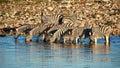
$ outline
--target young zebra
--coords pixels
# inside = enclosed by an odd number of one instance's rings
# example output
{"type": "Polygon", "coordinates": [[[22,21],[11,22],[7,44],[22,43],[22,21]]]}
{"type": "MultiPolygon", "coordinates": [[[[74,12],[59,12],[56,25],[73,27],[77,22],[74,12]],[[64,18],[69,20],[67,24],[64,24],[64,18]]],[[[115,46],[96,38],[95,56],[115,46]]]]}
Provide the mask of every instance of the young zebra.
{"type": "Polygon", "coordinates": [[[17,39],[20,34],[30,28],[30,25],[24,25],[22,26],[21,26],[17,28],[16,29],[15,39],[17,39]]]}
{"type": "MultiPolygon", "coordinates": [[[[54,24],[42,24],[44,25],[40,25],[34,28],[30,31],[28,36],[26,38],[27,43],[29,41],[31,41],[33,36],[39,36],[43,34],[43,33],[47,33],[45,32],[50,29],[53,25],[54,24]]],[[[43,39],[44,39],[44,38],[43,37],[43,39]]]]}
{"type": "Polygon", "coordinates": [[[32,25],[28,24],[26,25],[24,25],[17,28],[16,29],[15,39],[19,38],[18,37],[21,33],[25,33],[25,34],[29,32],[30,30],[39,25],[42,25],[40,24],[30,24],[32,25]]]}
{"type": "Polygon", "coordinates": [[[97,44],[97,38],[101,38],[101,37],[105,38],[106,42],[106,45],[108,45],[110,40],[110,34],[111,34],[113,30],[111,26],[103,25],[102,26],[94,27],[92,27],[92,36],[91,34],[90,39],[91,41],[95,40],[95,44],[97,44]]]}
{"type": "Polygon", "coordinates": [[[43,13],[42,13],[41,17],[42,21],[42,23],[49,23],[53,24],[51,23],[56,24],[61,24],[62,22],[62,18],[64,17],[60,14],[55,14],[47,15],[43,13]]]}

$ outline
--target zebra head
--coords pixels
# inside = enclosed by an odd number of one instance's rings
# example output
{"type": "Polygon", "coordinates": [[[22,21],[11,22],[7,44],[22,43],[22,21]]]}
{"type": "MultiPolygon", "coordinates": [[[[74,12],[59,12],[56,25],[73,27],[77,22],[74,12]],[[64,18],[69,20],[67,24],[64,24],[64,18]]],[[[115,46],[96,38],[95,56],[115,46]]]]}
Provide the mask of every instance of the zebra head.
{"type": "Polygon", "coordinates": [[[27,41],[25,42],[28,42],[32,41],[32,36],[28,35],[25,40],[27,41]]]}
{"type": "Polygon", "coordinates": [[[48,43],[51,39],[53,35],[52,33],[45,33],[44,36],[43,40],[46,42],[47,41],[48,43]]]}

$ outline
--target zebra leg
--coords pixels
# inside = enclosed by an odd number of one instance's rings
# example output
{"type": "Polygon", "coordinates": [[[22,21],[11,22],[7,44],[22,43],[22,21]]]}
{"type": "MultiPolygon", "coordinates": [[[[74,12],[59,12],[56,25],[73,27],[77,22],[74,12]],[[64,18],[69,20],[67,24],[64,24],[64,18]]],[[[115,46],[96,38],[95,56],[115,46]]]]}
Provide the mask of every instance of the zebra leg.
{"type": "Polygon", "coordinates": [[[44,42],[48,41],[46,39],[46,35],[44,33],[42,36],[42,41],[44,42]]]}
{"type": "Polygon", "coordinates": [[[64,38],[63,43],[66,43],[66,38],[64,38]]]}
{"type": "Polygon", "coordinates": [[[64,43],[68,42],[68,38],[64,38],[64,43]]]}
{"type": "Polygon", "coordinates": [[[80,40],[80,44],[82,44],[83,39],[81,37],[80,40]]]}
{"type": "Polygon", "coordinates": [[[75,43],[78,43],[78,37],[75,38],[75,43]]]}
{"type": "Polygon", "coordinates": [[[74,42],[74,38],[72,36],[70,39],[70,43],[73,43],[74,42]]]}
{"type": "Polygon", "coordinates": [[[68,43],[72,42],[71,41],[70,37],[69,39],[68,37],[68,43]]]}
{"type": "Polygon", "coordinates": [[[20,34],[17,32],[14,37],[16,40],[18,38],[20,34]]]}
{"type": "Polygon", "coordinates": [[[106,46],[109,45],[110,41],[109,36],[107,35],[105,36],[106,42],[106,46]]]}
{"type": "Polygon", "coordinates": [[[95,45],[97,45],[97,37],[95,37],[95,45]]]}

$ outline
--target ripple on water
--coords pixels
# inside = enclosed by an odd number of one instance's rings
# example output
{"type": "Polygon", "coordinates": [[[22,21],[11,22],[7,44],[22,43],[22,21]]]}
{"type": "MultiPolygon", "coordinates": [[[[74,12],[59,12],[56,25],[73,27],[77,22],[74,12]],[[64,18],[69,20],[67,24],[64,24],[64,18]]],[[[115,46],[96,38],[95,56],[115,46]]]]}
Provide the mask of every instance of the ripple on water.
{"type": "MultiPolygon", "coordinates": [[[[48,43],[41,43],[43,42],[37,43],[32,43],[26,44],[23,40],[26,38],[21,36],[17,40],[21,42],[17,44],[15,44],[13,36],[9,36],[5,37],[0,37],[0,68],[43,68],[41,67],[46,68],[114,68],[119,68],[120,66],[120,47],[120,43],[118,42],[116,42],[120,40],[120,38],[119,37],[113,36],[111,38],[111,43],[110,48],[105,46],[104,44],[100,45],[96,45],[82,44],[72,44],[48,43]]],[[[105,41],[101,39],[100,42],[98,39],[98,42],[102,43],[105,41]]],[[[89,41],[87,40],[83,41],[85,42],[85,43],[89,41]]]]}

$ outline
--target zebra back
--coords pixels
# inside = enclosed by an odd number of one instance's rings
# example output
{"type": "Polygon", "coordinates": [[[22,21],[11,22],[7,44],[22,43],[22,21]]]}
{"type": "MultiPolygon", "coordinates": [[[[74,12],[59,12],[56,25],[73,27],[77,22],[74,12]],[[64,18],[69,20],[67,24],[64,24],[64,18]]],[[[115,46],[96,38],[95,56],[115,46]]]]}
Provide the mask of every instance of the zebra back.
{"type": "Polygon", "coordinates": [[[17,28],[16,29],[17,32],[20,32],[25,31],[25,30],[30,28],[30,25],[25,25],[21,26],[17,28]]]}
{"type": "Polygon", "coordinates": [[[52,29],[51,27],[49,31],[48,29],[48,33],[52,32],[53,31],[60,30],[58,29],[65,28],[71,29],[75,26],[74,25],[73,23],[64,23],[60,25],[58,25],[58,24],[53,26],[52,29]]]}
{"type": "Polygon", "coordinates": [[[56,31],[53,35],[53,38],[55,39],[57,39],[55,38],[60,39],[63,34],[69,29],[67,28],[60,28],[60,29],[56,31]]]}
{"type": "Polygon", "coordinates": [[[64,17],[60,14],[56,14],[48,15],[43,14],[42,17],[42,23],[48,23],[61,24],[62,22],[62,18],[64,17]]]}
{"type": "Polygon", "coordinates": [[[110,35],[112,32],[112,27],[111,26],[103,25],[105,26],[92,27],[92,31],[93,35],[97,35],[101,36],[110,35]]]}
{"type": "Polygon", "coordinates": [[[50,33],[51,32],[59,29],[61,25],[57,25],[59,24],[55,25],[51,28],[50,29],[49,31],[48,29],[48,33],[50,33]]]}
{"type": "Polygon", "coordinates": [[[31,40],[33,36],[39,36],[45,33],[45,31],[49,30],[49,28],[50,28],[52,24],[47,25],[49,24],[42,24],[34,28],[30,31],[28,36],[26,37],[26,41],[30,41],[31,40]]]}
{"type": "Polygon", "coordinates": [[[43,25],[41,24],[30,24],[30,28],[32,29],[40,25],[43,25]]]}
{"type": "Polygon", "coordinates": [[[39,26],[38,26],[34,28],[29,32],[29,35],[35,36],[39,34],[40,30],[39,32],[39,26]]]}
{"type": "Polygon", "coordinates": [[[65,23],[79,23],[79,20],[78,20],[76,15],[72,15],[74,16],[67,16],[63,17],[63,18],[62,22],[65,23]]]}
{"type": "Polygon", "coordinates": [[[72,32],[72,36],[75,37],[82,37],[82,36],[84,32],[84,27],[77,27],[73,29],[72,32]]]}
{"type": "Polygon", "coordinates": [[[51,27],[51,24],[42,24],[38,26],[31,30],[30,33],[31,34],[35,36],[36,35],[38,35],[47,30],[51,27]]]}

